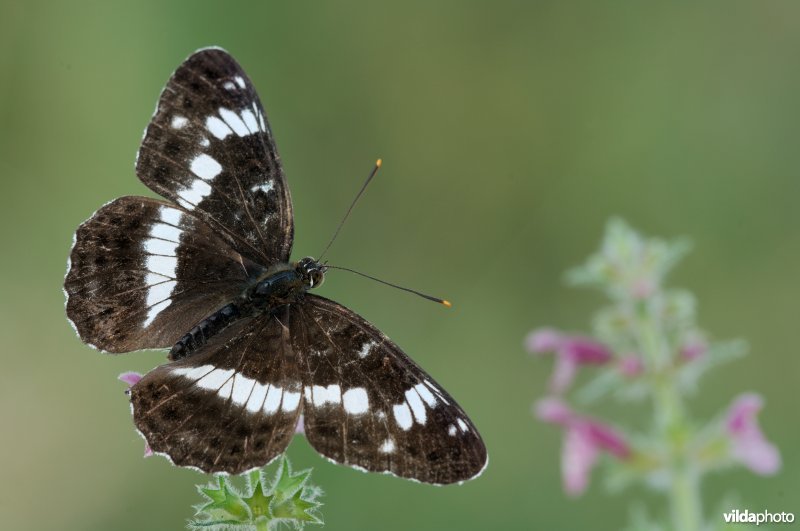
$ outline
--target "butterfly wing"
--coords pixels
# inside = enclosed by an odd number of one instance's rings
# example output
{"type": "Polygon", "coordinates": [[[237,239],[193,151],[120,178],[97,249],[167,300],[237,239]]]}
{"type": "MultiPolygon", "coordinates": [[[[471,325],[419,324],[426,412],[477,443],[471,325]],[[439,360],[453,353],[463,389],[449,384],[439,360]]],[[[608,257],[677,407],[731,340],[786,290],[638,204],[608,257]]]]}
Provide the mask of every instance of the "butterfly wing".
{"type": "Polygon", "coordinates": [[[301,398],[302,390],[298,375],[297,358],[291,346],[288,329],[281,324],[280,315],[263,315],[239,321],[211,340],[193,355],[180,361],[160,366],[144,376],[130,391],[135,424],[154,451],[168,456],[175,465],[195,467],[206,473],[224,473],[237,474],[266,464],[285,451],[295,430],[302,407],[301,398]]]}
{"type": "Polygon", "coordinates": [[[170,78],[160,97],[156,112],[147,128],[137,159],[136,170],[139,177],[149,188],[192,212],[224,237],[237,252],[265,266],[288,261],[292,247],[293,223],[291,199],[275,144],[261,104],[252,83],[237,62],[225,51],[215,48],[199,50],[184,61],[170,78]]]}
{"type": "Polygon", "coordinates": [[[368,322],[350,310],[328,299],[308,294],[292,313],[290,326],[295,352],[304,352],[300,369],[303,374],[305,433],[310,444],[320,453],[338,463],[375,472],[384,472],[428,483],[445,484],[465,481],[481,473],[487,462],[486,448],[476,428],[451,396],[383,334],[368,322]]]}
{"type": "Polygon", "coordinates": [[[97,348],[115,353],[148,348],[167,348],[202,318],[241,293],[250,275],[257,274],[259,268],[231,248],[203,222],[188,212],[162,201],[141,197],[122,197],[104,206],[77,229],[64,286],[67,297],[66,312],[82,340],[97,348]]]}

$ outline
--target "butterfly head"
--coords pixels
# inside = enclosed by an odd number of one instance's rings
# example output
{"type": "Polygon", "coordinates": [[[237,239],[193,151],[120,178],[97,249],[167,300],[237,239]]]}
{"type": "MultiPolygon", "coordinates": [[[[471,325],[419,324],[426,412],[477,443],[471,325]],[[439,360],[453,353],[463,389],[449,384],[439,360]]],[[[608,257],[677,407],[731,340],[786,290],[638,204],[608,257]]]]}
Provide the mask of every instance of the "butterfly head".
{"type": "Polygon", "coordinates": [[[323,283],[326,267],[311,257],[307,257],[300,260],[296,263],[295,270],[300,276],[307,289],[318,287],[323,283]]]}

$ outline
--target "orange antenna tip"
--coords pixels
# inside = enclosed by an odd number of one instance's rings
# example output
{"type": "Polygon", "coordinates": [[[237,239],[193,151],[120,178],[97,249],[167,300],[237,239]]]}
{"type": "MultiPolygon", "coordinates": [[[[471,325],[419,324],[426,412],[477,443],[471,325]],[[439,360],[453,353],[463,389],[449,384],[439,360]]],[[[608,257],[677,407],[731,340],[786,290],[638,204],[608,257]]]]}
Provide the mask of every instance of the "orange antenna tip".
{"type": "Polygon", "coordinates": [[[452,303],[450,301],[446,300],[442,300],[442,304],[447,307],[450,308],[452,307],[452,303]]]}
{"type": "Polygon", "coordinates": [[[382,159],[378,158],[376,162],[376,167],[380,168],[382,164],[382,159]]]}

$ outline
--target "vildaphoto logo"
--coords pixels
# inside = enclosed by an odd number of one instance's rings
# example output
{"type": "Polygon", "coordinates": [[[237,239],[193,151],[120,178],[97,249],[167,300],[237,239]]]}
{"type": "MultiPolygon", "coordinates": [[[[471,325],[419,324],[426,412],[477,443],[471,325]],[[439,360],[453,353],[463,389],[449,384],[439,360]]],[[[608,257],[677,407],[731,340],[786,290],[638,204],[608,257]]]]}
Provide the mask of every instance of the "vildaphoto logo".
{"type": "Polygon", "coordinates": [[[795,519],[794,513],[788,512],[780,512],[772,513],[766,510],[759,512],[752,512],[746,509],[744,510],[734,509],[723,514],[723,518],[726,523],[753,523],[757,525],[765,523],[793,523],[795,519]]]}

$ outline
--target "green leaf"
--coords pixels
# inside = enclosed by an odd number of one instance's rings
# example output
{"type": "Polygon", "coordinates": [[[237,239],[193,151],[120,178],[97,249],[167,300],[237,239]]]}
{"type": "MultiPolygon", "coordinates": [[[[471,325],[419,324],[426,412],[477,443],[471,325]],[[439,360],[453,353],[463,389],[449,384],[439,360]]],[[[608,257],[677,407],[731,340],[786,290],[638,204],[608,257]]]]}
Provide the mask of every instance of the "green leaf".
{"type": "Polygon", "coordinates": [[[269,517],[271,516],[270,505],[273,499],[273,495],[266,495],[263,490],[260,478],[254,484],[252,495],[243,498],[243,500],[249,508],[251,516],[256,519],[261,516],[269,517]]]}
{"type": "Polygon", "coordinates": [[[311,472],[310,469],[298,472],[293,474],[291,468],[291,464],[285,456],[280,460],[279,467],[278,479],[272,489],[274,493],[276,503],[280,503],[287,499],[293,497],[299,491],[310,476],[311,472]]]}
{"type": "Polygon", "coordinates": [[[298,490],[292,498],[274,507],[274,514],[276,518],[286,518],[303,522],[321,524],[322,522],[313,512],[321,506],[321,503],[311,500],[303,499],[301,490],[298,490]]]}
{"type": "Polygon", "coordinates": [[[234,529],[264,531],[274,529],[282,522],[301,530],[305,524],[323,524],[317,513],[322,504],[315,500],[322,494],[319,488],[309,484],[311,469],[293,473],[289,460],[283,455],[278,461],[272,487],[265,489],[266,482],[264,470],[250,472],[245,478],[245,486],[242,495],[235,489],[230,478],[217,477],[218,485],[198,486],[198,490],[205,499],[204,503],[195,508],[197,519],[189,522],[190,529],[234,529]]]}
{"type": "Polygon", "coordinates": [[[250,517],[250,513],[247,506],[236,491],[232,489],[227,480],[223,476],[218,476],[218,486],[197,487],[201,494],[208,498],[209,502],[201,508],[201,512],[209,513],[219,518],[232,519],[240,522],[247,521],[250,517]]]}

